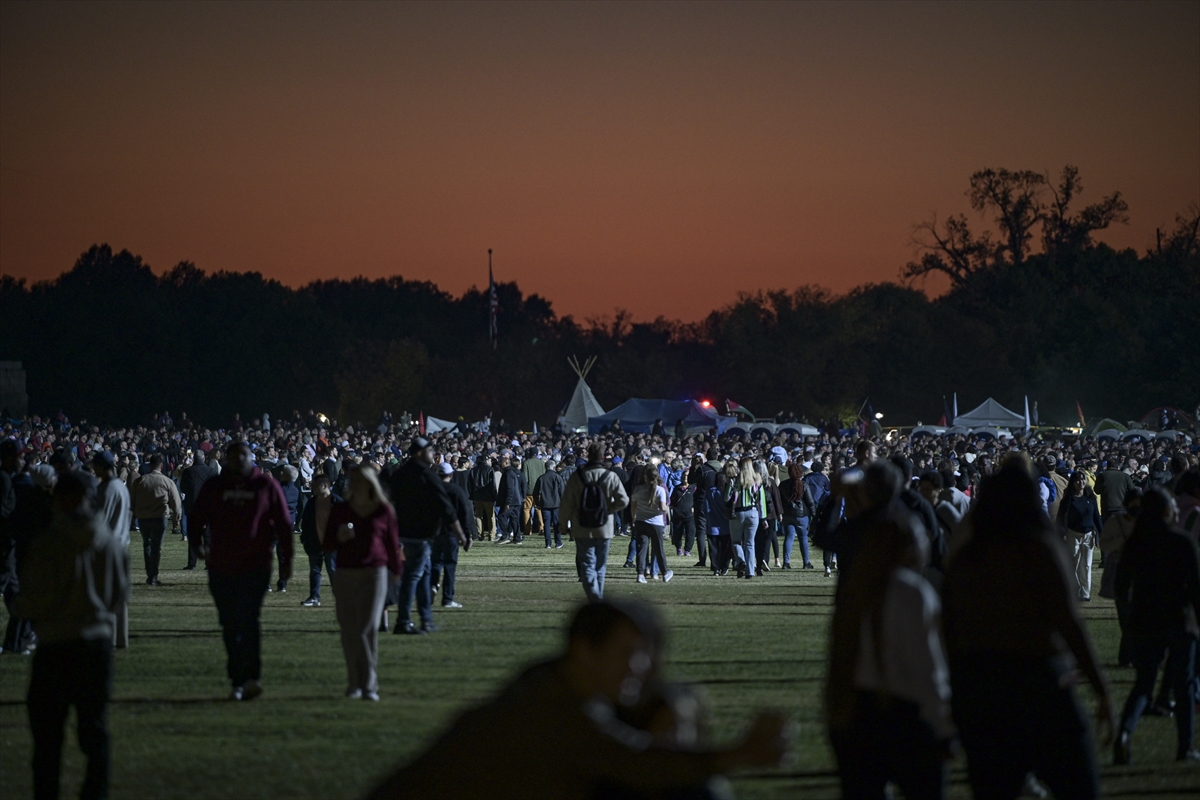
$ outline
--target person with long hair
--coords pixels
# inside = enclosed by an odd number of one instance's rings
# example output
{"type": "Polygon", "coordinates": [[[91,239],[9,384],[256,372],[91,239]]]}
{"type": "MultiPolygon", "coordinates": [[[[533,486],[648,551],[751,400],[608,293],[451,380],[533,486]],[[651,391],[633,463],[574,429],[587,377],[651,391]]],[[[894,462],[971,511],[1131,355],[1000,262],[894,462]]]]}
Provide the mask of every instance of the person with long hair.
{"type": "Polygon", "coordinates": [[[1103,527],[1096,495],[1087,482],[1085,472],[1077,471],[1070,476],[1064,498],[1059,509],[1057,522],[1061,533],[1072,549],[1078,600],[1090,602],[1092,576],[1093,552],[1103,527]]]}
{"type": "Polygon", "coordinates": [[[784,535],[783,552],[783,569],[791,569],[791,557],[794,545],[798,540],[801,550],[803,569],[814,569],[810,559],[808,536],[809,523],[816,510],[810,485],[804,480],[803,465],[797,462],[792,462],[787,467],[789,477],[779,485],[779,491],[783,511],[782,518],[784,535]]]}
{"type": "Polygon", "coordinates": [[[727,498],[732,514],[730,522],[730,532],[737,563],[738,578],[754,578],[756,564],[755,551],[755,538],[760,520],[765,516],[765,493],[761,478],[750,457],[745,457],[740,460],[727,490],[727,498]]]}
{"type": "Polygon", "coordinates": [[[712,478],[712,484],[706,491],[705,500],[707,523],[707,531],[710,538],[710,565],[715,576],[723,576],[727,574],[733,559],[733,550],[730,533],[730,522],[725,499],[732,480],[730,474],[737,475],[737,462],[727,461],[712,478]]]}
{"type": "Polygon", "coordinates": [[[936,591],[921,574],[925,558],[914,528],[890,517],[870,521],[870,547],[865,548],[839,588],[831,628],[830,662],[825,696],[830,738],[836,755],[844,798],[884,798],[887,782],[893,782],[909,798],[940,798],[944,795],[946,758],[954,732],[950,718],[949,687],[946,660],[938,629],[940,606],[936,591]]]}
{"type": "Polygon", "coordinates": [[[1010,458],[996,474],[984,480],[975,503],[964,522],[972,531],[949,560],[943,586],[943,630],[950,668],[953,716],[968,760],[968,776],[975,798],[1017,798],[1031,771],[1058,797],[1092,798],[1098,795],[1098,774],[1092,733],[1072,687],[1071,673],[1076,663],[1098,697],[1097,722],[1111,741],[1113,719],[1109,688],[1075,601],[1076,587],[1062,544],[1046,517],[1028,458],[1010,458]]]}
{"type": "Polygon", "coordinates": [[[400,580],[404,559],[400,544],[396,515],[379,482],[377,470],[372,464],[365,463],[352,469],[349,474],[347,499],[331,508],[322,546],[326,552],[335,553],[337,567],[331,576],[336,603],[336,613],[348,675],[346,697],[379,700],[377,667],[379,624],[389,583],[395,584],[400,580]]]}
{"type": "Polygon", "coordinates": [[[658,470],[654,468],[642,469],[640,483],[631,494],[631,504],[633,508],[634,530],[638,540],[637,561],[638,583],[646,583],[650,576],[651,568],[648,562],[651,557],[657,565],[665,583],[673,578],[673,572],[667,568],[663,544],[663,535],[667,519],[666,514],[669,509],[667,494],[658,470]]]}
{"type": "Polygon", "coordinates": [[[1167,681],[1172,685],[1177,702],[1174,710],[1177,738],[1176,760],[1200,761],[1200,752],[1193,743],[1195,701],[1192,690],[1200,628],[1200,553],[1195,542],[1178,529],[1176,500],[1155,486],[1143,495],[1136,525],[1117,566],[1116,593],[1130,597],[1128,625],[1136,676],[1122,713],[1120,731],[1114,746],[1114,764],[1123,765],[1131,762],[1131,740],[1139,718],[1151,703],[1155,680],[1165,653],[1167,681]]]}
{"type": "Polygon", "coordinates": [[[771,474],[765,461],[758,460],[753,464],[760,477],[764,495],[765,507],[764,514],[760,519],[755,538],[755,546],[757,558],[755,574],[759,576],[770,571],[769,559],[774,558],[774,567],[780,567],[779,530],[782,518],[782,502],[777,482],[771,474]]]}

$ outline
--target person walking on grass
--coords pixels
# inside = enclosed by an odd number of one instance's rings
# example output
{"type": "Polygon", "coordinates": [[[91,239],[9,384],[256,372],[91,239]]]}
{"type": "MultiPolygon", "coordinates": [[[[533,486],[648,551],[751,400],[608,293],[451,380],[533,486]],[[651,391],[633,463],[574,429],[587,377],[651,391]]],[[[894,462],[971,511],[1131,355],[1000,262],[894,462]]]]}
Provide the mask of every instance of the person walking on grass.
{"type": "MultiPolygon", "coordinates": [[[[442,596],[441,604],[443,608],[457,609],[463,607],[456,599],[456,571],[461,541],[445,526],[441,527],[434,539],[431,557],[431,592],[442,596]]],[[[438,471],[455,511],[459,523],[466,535],[465,546],[469,547],[476,537],[474,512],[466,491],[454,481],[454,469],[443,460],[438,471]]]]}
{"type": "Polygon", "coordinates": [[[283,495],[275,479],[255,465],[249,445],[235,441],[227,447],[227,465],[220,475],[205,483],[193,509],[193,523],[198,531],[207,526],[210,533],[209,542],[197,541],[197,555],[208,562],[208,583],[217,609],[227,656],[227,672],[232,688],[229,699],[235,701],[250,700],[261,695],[261,633],[259,621],[262,603],[269,584],[275,546],[281,550],[280,579],[287,579],[291,575],[293,550],[292,524],[283,495]]]}
{"type": "Polygon", "coordinates": [[[567,482],[562,501],[561,518],[567,521],[577,549],[576,565],[580,582],[589,601],[598,602],[603,598],[607,559],[610,545],[619,521],[618,513],[629,504],[629,498],[619,477],[603,463],[606,447],[603,442],[593,441],[588,447],[588,462],[575,471],[567,482]]]}
{"type": "Polygon", "coordinates": [[[191,537],[202,539],[205,532],[201,530],[192,530],[190,523],[192,509],[203,485],[218,474],[218,469],[206,463],[205,454],[202,450],[197,449],[194,454],[192,463],[183,470],[180,476],[180,487],[183,514],[181,525],[184,536],[188,541],[188,559],[184,570],[194,570],[197,563],[195,544],[191,537]]]}
{"type": "MultiPolygon", "coordinates": [[[[98,512],[109,528],[125,558],[127,576],[129,569],[128,549],[132,524],[132,504],[127,488],[116,476],[115,461],[110,451],[96,452],[92,462],[94,470],[100,482],[97,491],[98,512]]],[[[128,606],[124,598],[116,612],[114,645],[119,648],[127,648],[129,644],[128,617],[128,606]]]]}
{"type": "Polygon", "coordinates": [[[545,549],[562,548],[562,537],[559,513],[563,493],[565,489],[565,481],[557,469],[551,466],[538,478],[533,488],[536,504],[541,513],[545,535],[545,549]]]}
{"type": "Polygon", "coordinates": [[[156,452],[149,460],[150,471],[134,480],[131,494],[134,513],[143,542],[143,551],[147,585],[156,586],[161,585],[158,579],[162,544],[170,519],[180,520],[182,513],[182,501],[176,484],[163,473],[164,457],[156,452]]]}
{"type": "Polygon", "coordinates": [[[78,742],[88,761],[80,798],[92,800],[107,797],[110,768],[110,751],[106,712],[113,676],[113,650],[117,613],[128,597],[127,555],[93,507],[88,486],[73,474],[61,475],[53,492],[54,522],[34,540],[21,576],[22,590],[17,602],[19,614],[30,619],[40,642],[34,657],[26,703],[33,740],[34,798],[58,798],[60,790],[60,775],[64,730],[70,705],[76,708],[78,742]]]}
{"type": "Polygon", "coordinates": [[[808,538],[810,521],[815,514],[816,506],[809,483],[804,480],[803,465],[794,461],[788,464],[788,479],[782,482],[779,487],[783,512],[782,517],[784,537],[783,554],[783,569],[791,569],[791,560],[794,544],[800,544],[803,569],[814,569],[810,559],[808,538]]]}
{"type": "Polygon", "coordinates": [[[765,492],[760,473],[755,469],[752,458],[744,457],[738,464],[736,476],[729,485],[727,499],[733,513],[731,521],[731,537],[738,562],[737,566],[738,578],[754,578],[757,563],[755,553],[755,540],[760,520],[765,517],[766,509],[765,492]]]}
{"type": "Polygon", "coordinates": [[[673,577],[673,572],[667,568],[663,544],[663,536],[669,508],[667,494],[658,470],[651,468],[641,470],[639,485],[634,489],[630,501],[633,506],[634,532],[638,539],[637,566],[637,583],[646,583],[651,574],[650,558],[657,565],[664,582],[669,582],[673,577]]]}
{"type": "Polygon", "coordinates": [[[1082,601],[1091,601],[1091,592],[1093,552],[1103,528],[1099,508],[1095,494],[1087,484],[1085,473],[1077,471],[1070,476],[1065,497],[1060,506],[1057,522],[1061,533],[1065,538],[1073,553],[1077,598],[1082,601]]]}
{"type": "Polygon", "coordinates": [[[382,615],[389,581],[394,584],[400,580],[404,563],[395,511],[382,490],[375,466],[366,463],[353,468],[349,474],[347,500],[332,504],[322,545],[323,550],[336,556],[337,568],[331,577],[336,603],[337,617],[348,676],[346,696],[352,699],[379,700],[377,670],[379,621],[382,615]]]}
{"type": "Polygon", "coordinates": [[[927,544],[908,524],[887,518],[871,521],[870,546],[864,549],[855,570],[840,584],[832,621],[826,704],[830,737],[836,756],[845,798],[886,798],[886,784],[893,781],[907,797],[935,800],[945,794],[945,766],[954,732],[950,716],[950,690],[946,659],[938,629],[940,606],[937,592],[922,575],[927,544]]]}
{"type": "Polygon", "coordinates": [[[448,528],[461,544],[466,545],[465,534],[444,484],[432,470],[436,454],[431,442],[423,436],[416,436],[409,446],[410,458],[392,474],[390,485],[393,500],[398,511],[399,534],[403,545],[406,565],[400,586],[398,617],[393,633],[415,635],[437,631],[432,616],[431,567],[432,543],[440,528],[448,528]],[[422,626],[416,627],[409,617],[415,599],[422,626]]]}
{"type": "Polygon", "coordinates": [[[985,478],[966,521],[972,532],[949,561],[943,585],[942,627],[950,669],[952,711],[967,758],[968,778],[976,799],[1017,798],[1031,771],[1058,797],[1093,798],[1098,795],[1098,776],[1092,732],[1074,691],[1071,673],[1074,664],[1090,682],[1098,700],[1096,720],[1108,743],[1112,737],[1113,716],[1109,687],[1075,600],[1075,584],[1061,543],[1043,510],[1031,463],[1027,458],[1010,458],[995,475],[985,478]]]}
{"type": "Polygon", "coordinates": [[[1136,676],[1122,713],[1120,732],[1114,744],[1114,764],[1125,765],[1132,761],[1132,736],[1141,715],[1151,705],[1155,679],[1166,655],[1166,681],[1172,686],[1177,702],[1174,710],[1177,738],[1176,761],[1200,761],[1200,751],[1195,747],[1193,681],[1196,669],[1197,645],[1200,636],[1200,553],[1194,540],[1177,528],[1177,508],[1174,499],[1160,489],[1153,488],[1144,493],[1134,532],[1122,549],[1115,580],[1117,595],[1129,597],[1128,630],[1136,676]]]}
{"type": "Polygon", "coordinates": [[[328,521],[333,505],[344,500],[332,492],[330,478],[323,472],[316,472],[312,480],[312,498],[304,505],[300,541],[309,560],[309,595],[300,605],[307,607],[319,607],[321,602],[322,566],[331,583],[336,569],[336,555],[332,552],[325,552],[323,544],[328,533],[328,521]]]}

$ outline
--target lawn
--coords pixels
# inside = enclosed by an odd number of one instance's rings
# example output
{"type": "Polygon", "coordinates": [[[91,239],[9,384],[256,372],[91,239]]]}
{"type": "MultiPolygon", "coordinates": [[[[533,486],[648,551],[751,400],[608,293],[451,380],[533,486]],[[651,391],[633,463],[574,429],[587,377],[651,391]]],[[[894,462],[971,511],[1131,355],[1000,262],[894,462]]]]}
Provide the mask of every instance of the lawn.
{"type": "MultiPolygon", "coordinates": [[[[574,576],[574,546],[547,551],[534,539],[519,547],[480,544],[460,561],[458,596],[463,610],[434,611],[442,631],[428,637],[383,636],[380,657],[381,703],[344,700],[344,670],[330,590],[321,609],[301,608],[308,581],[304,572],[286,594],[267,594],[264,611],[264,697],[249,704],[228,703],[221,638],[203,573],[173,570],[185,562],[184,544],[169,536],[163,558],[162,588],[147,588],[135,549],[130,649],[117,652],[114,698],[110,708],[113,762],[112,798],[353,798],[414,751],[458,710],[490,694],[522,665],[557,650],[565,620],[583,596],[574,576]]],[[[669,668],[673,676],[701,686],[708,699],[717,739],[733,737],[754,708],[779,707],[801,722],[795,763],[781,772],[738,776],[734,782],[739,797],[836,798],[838,787],[818,716],[832,585],[819,571],[776,571],[749,584],[692,567],[695,558],[671,558],[678,575],[672,583],[639,585],[621,564],[627,540],[616,541],[606,590],[610,597],[649,599],[660,606],[670,626],[669,668]]],[[[1135,767],[1113,769],[1109,752],[1101,752],[1105,796],[1198,796],[1200,769],[1174,763],[1174,727],[1169,719],[1145,718],[1135,737],[1135,767]]],[[[6,655],[0,659],[0,794],[5,800],[30,796],[30,740],[23,701],[30,659],[6,655]]],[[[1113,667],[1117,621],[1112,603],[1099,599],[1083,609],[1121,703],[1132,682],[1132,671],[1113,667]]],[[[77,793],[84,763],[70,735],[64,761],[65,797],[77,793]]],[[[966,796],[964,761],[957,761],[951,773],[953,796],[966,796]]],[[[553,742],[529,742],[549,759],[559,757],[553,742]]]]}

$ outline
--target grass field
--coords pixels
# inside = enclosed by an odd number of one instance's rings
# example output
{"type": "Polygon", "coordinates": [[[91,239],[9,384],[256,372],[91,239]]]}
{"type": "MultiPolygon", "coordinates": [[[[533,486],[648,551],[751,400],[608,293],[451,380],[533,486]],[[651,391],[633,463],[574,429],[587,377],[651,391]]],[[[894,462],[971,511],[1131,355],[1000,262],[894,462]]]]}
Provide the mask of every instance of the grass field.
{"type": "MultiPolygon", "coordinates": [[[[344,700],[345,675],[330,589],[320,609],[302,608],[308,577],[302,569],[288,594],[267,594],[263,614],[265,696],[249,704],[228,703],[221,636],[203,572],[176,571],[185,561],[184,545],[170,535],[164,548],[162,588],[147,588],[135,546],[130,649],[118,652],[110,725],[113,741],[112,798],[353,798],[393,765],[414,752],[459,709],[489,694],[525,663],[556,651],[565,620],[583,596],[574,576],[574,545],[546,552],[535,538],[518,547],[480,544],[460,561],[458,594],[463,610],[434,611],[442,630],[428,637],[381,637],[380,704],[344,700]]],[[[734,782],[739,797],[837,798],[837,782],[818,716],[832,584],[820,571],[776,571],[749,584],[692,567],[695,558],[671,558],[677,580],[636,585],[632,571],[621,568],[627,540],[615,542],[606,594],[658,603],[670,625],[669,670],[674,677],[700,685],[708,698],[717,738],[733,737],[754,708],[775,707],[794,715],[801,725],[795,764],[780,772],[738,776],[734,782]]],[[[1105,796],[1200,797],[1200,769],[1174,763],[1174,727],[1169,719],[1145,718],[1136,734],[1134,767],[1113,769],[1108,751],[1101,753],[1105,796]]],[[[30,740],[24,703],[30,659],[6,655],[0,659],[0,798],[30,797],[30,740]]],[[[1133,671],[1112,666],[1117,630],[1113,604],[1099,599],[1084,610],[1121,704],[1131,684],[1133,671]]],[[[64,798],[77,794],[84,762],[69,734],[64,763],[64,798]]],[[[964,761],[952,768],[952,796],[967,797],[964,761]]],[[[555,759],[555,742],[529,742],[555,759]]]]}

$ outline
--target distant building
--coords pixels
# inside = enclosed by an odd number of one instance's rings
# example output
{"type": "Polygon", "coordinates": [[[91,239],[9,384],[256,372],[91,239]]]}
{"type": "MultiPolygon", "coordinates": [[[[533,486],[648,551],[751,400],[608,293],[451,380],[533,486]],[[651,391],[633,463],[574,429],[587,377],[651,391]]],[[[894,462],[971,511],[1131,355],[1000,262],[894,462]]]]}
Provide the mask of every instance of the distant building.
{"type": "Polygon", "coordinates": [[[10,416],[19,418],[28,415],[28,396],[26,388],[26,373],[20,361],[0,361],[0,410],[7,409],[10,416]]]}

